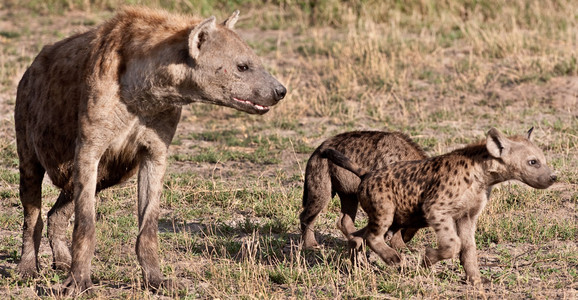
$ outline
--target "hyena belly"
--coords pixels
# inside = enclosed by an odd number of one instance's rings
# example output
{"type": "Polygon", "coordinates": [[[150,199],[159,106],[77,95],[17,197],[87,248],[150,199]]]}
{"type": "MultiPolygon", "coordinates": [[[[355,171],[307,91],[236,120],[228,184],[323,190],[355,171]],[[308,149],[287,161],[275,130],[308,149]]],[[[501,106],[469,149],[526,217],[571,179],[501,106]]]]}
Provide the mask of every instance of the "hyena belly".
{"type": "Polygon", "coordinates": [[[335,148],[344,154],[361,167],[371,170],[378,169],[397,161],[426,159],[425,152],[405,134],[398,132],[360,131],[341,133],[325,141],[314,151],[307,164],[305,178],[303,198],[303,210],[300,216],[303,245],[306,249],[319,247],[314,234],[314,225],[317,217],[322,210],[326,208],[332,197],[338,194],[341,202],[341,211],[348,222],[343,218],[338,222],[344,232],[352,232],[356,229],[353,227],[358,207],[358,200],[356,195],[360,180],[356,175],[336,165],[320,154],[327,148],[335,148]]]}

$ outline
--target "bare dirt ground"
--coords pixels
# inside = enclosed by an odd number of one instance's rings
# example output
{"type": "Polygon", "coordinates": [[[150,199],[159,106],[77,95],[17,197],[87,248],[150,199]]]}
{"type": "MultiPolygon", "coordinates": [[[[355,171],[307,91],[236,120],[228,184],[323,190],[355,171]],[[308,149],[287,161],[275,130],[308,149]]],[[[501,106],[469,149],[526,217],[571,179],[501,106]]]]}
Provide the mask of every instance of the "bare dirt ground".
{"type": "MultiPolygon", "coordinates": [[[[336,64],[330,54],[311,54],[316,37],[330,36],[337,41],[347,38],[347,33],[331,28],[266,30],[242,28],[237,31],[255,48],[272,71],[288,87],[289,95],[266,116],[250,116],[225,108],[196,104],[186,107],[170,152],[170,165],[166,175],[160,224],[163,273],[180,279],[187,291],[179,296],[191,298],[500,298],[576,299],[578,295],[578,149],[578,77],[574,74],[554,76],[545,80],[508,81],[503,78],[517,77],[516,63],[504,65],[504,60],[477,66],[480,77],[454,77],[456,61],[469,57],[473,50],[460,46],[434,50],[428,55],[439,62],[431,67],[442,78],[440,82],[423,75],[400,74],[398,85],[376,89],[337,83],[353,68],[351,60],[336,64]],[[512,134],[521,134],[534,125],[536,142],[542,147],[561,180],[547,191],[535,191],[516,183],[507,183],[496,188],[480,222],[477,234],[480,264],[483,274],[492,279],[492,284],[479,289],[463,284],[463,271],[456,260],[438,265],[430,272],[416,269],[424,247],[436,240],[428,230],[421,232],[411,244],[419,253],[404,253],[405,261],[399,269],[375,263],[367,269],[348,272],[345,244],[334,225],[339,209],[335,200],[318,222],[319,239],[326,247],[321,251],[303,251],[299,250],[299,214],[303,173],[310,153],[325,139],[340,132],[363,129],[406,131],[431,155],[438,155],[482,138],[492,125],[512,134]],[[474,82],[475,88],[456,89],[452,81],[474,82]],[[323,67],[337,65],[334,77],[327,77],[323,67]],[[476,83],[482,75],[496,70],[493,78],[476,83]],[[334,98],[322,93],[325,87],[334,98]]],[[[22,281],[14,271],[19,257],[22,215],[19,201],[13,115],[16,87],[21,75],[42,46],[96,25],[112,13],[67,12],[63,15],[28,15],[27,11],[0,10],[0,191],[0,298],[52,298],[66,274],[50,270],[51,251],[45,238],[41,247],[42,275],[40,279],[22,281]]],[[[99,240],[93,266],[96,298],[149,298],[162,297],[140,290],[140,272],[133,249],[137,231],[135,216],[135,179],[99,196],[99,240]]],[[[44,189],[46,213],[58,194],[47,179],[44,189]]],[[[258,18],[250,11],[246,18],[258,18]]]]}

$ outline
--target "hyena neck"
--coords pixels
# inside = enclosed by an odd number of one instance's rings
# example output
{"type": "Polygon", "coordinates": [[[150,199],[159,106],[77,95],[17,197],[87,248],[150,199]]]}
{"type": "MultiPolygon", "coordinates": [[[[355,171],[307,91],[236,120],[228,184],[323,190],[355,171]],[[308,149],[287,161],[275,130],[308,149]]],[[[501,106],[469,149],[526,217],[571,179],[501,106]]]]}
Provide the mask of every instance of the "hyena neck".
{"type": "Polygon", "coordinates": [[[452,152],[462,157],[464,161],[468,163],[475,177],[477,177],[481,184],[490,187],[498,183],[512,179],[512,173],[502,159],[496,158],[490,155],[490,154],[486,147],[485,143],[480,143],[476,144],[470,145],[464,148],[456,150],[452,152]]]}
{"type": "Polygon", "coordinates": [[[173,95],[169,93],[151,93],[151,91],[142,91],[138,95],[134,94],[128,97],[123,97],[123,101],[129,108],[129,110],[141,116],[151,116],[170,111],[181,111],[183,105],[191,103],[179,95],[173,95]]]}

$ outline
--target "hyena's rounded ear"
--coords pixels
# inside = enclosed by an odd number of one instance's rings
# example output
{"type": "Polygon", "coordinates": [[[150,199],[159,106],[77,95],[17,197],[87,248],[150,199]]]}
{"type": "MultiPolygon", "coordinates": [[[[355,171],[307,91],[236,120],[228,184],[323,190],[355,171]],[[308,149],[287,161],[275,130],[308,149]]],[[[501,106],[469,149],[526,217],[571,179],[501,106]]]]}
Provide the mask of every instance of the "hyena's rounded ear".
{"type": "Polygon", "coordinates": [[[239,16],[239,10],[235,10],[224,22],[223,25],[228,28],[228,29],[233,30],[234,26],[238,20],[239,16]]]}
{"type": "Polygon", "coordinates": [[[216,19],[213,15],[200,23],[192,29],[189,35],[188,43],[189,53],[191,57],[196,60],[199,56],[202,45],[207,39],[207,37],[216,27],[216,19]]]}
{"type": "Polygon", "coordinates": [[[527,134],[527,138],[530,142],[532,139],[532,133],[534,129],[534,127],[532,127],[528,130],[527,134]]]}
{"type": "Polygon", "coordinates": [[[492,128],[487,132],[486,147],[492,157],[499,158],[503,157],[504,151],[508,146],[508,140],[500,131],[495,128],[492,128]]]}

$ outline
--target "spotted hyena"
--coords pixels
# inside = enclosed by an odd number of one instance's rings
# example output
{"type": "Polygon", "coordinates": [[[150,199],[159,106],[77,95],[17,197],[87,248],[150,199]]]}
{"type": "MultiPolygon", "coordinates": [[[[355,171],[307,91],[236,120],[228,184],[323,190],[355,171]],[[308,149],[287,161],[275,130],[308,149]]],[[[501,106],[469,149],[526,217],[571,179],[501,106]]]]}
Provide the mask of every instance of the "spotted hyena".
{"type": "Polygon", "coordinates": [[[414,228],[433,227],[437,235],[438,249],[427,248],[422,264],[427,267],[441,260],[451,258],[459,253],[460,261],[465,270],[468,281],[476,283],[482,280],[478,267],[474,235],[478,218],[488,200],[492,186],[501,182],[514,179],[521,181],[535,188],[544,189],[553,184],[557,178],[547,165],[543,152],[530,141],[532,129],[528,132],[527,137],[516,136],[508,138],[493,127],[487,134],[486,141],[470,145],[443,155],[419,161],[399,162],[391,164],[373,172],[367,171],[334,149],[325,149],[325,154],[336,164],[353,172],[362,178],[358,191],[358,198],[369,219],[366,227],[350,235],[350,245],[360,251],[363,239],[388,264],[398,263],[400,259],[396,251],[385,244],[384,234],[393,227],[414,228]]]}
{"type": "MultiPolygon", "coordinates": [[[[317,217],[335,195],[338,194],[341,202],[342,217],[338,222],[338,226],[346,235],[356,230],[353,226],[358,207],[358,200],[356,194],[360,179],[352,173],[337,166],[321,154],[325,149],[332,148],[337,150],[344,154],[357,164],[368,169],[378,169],[393,162],[405,160],[417,160],[426,158],[425,152],[406,135],[400,132],[366,131],[354,131],[340,134],[324,141],[314,152],[307,163],[303,196],[303,210],[300,216],[303,248],[315,248],[319,246],[316,240],[313,228],[317,217]],[[351,220],[345,223],[344,220],[351,220]]],[[[390,244],[395,248],[401,248],[406,244],[395,234],[390,244]]],[[[410,230],[403,233],[406,242],[414,236],[416,230],[410,230]]]]}
{"type": "Polygon", "coordinates": [[[23,76],[18,87],[15,111],[17,146],[20,163],[20,196],[24,211],[22,257],[17,269],[24,275],[35,275],[39,267],[38,253],[43,227],[41,212],[41,185],[45,172],[62,192],[48,214],[48,237],[53,253],[53,267],[70,268],[68,277],[64,283],[65,292],[84,290],[91,286],[90,269],[95,247],[95,194],[138,173],[138,213],[139,233],[136,244],[136,251],[146,286],[154,288],[171,283],[164,280],[159,265],[157,231],[162,178],[166,168],[167,150],[179,121],[183,104],[202,102],[231,107],[251,114],[263,114],[286,95],[286,88],[265,70],[258,57],[232,29],[238,18],[238,10],[220,25],[215,18],[199,19],[146,8],[129,7],[121,10],[115,17],[90,31],[73,36],[43,48],[23,76]],[[72,212],[75,216],[71,253],[66,245],[65,234],[72,212]]]}

